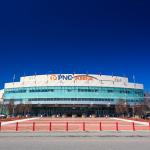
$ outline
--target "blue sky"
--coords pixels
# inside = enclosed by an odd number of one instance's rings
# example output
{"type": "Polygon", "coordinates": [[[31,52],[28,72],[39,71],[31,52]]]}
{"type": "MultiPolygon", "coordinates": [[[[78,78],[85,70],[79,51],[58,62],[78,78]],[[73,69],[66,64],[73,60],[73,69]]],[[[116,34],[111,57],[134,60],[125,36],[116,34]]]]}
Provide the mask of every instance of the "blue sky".
{"type": "Polygon", "coordinates": [[[149,58],[150,54],[150,15],[149,2],[144,0],[129,0],[125,1],[119,0],[108,0],[102,1],[98,0],[86,1],[81,0],[72,1],[54,0],[56,1],[46,0],[28,0],[24,1],[14,0],[15,1],[7,0],[0,2],[0,73],[0,88],[3,88],[3,84],[6,82],[11,82],[14,74],[16,74],[16,82],[23,75],[43,74],[52,73],[92,73],[113,74],[115,75],[128,76],[131,82],[134,74],[137,82],[144,83],[145,89],[150,91],[150,71],[149,66],[150,62],[149,58]]]}

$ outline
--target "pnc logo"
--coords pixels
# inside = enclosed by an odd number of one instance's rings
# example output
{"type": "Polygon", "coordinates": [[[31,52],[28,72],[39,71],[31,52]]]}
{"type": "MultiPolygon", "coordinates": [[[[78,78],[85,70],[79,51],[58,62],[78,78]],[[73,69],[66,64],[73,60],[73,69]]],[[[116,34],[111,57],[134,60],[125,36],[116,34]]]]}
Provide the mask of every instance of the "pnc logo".
{"type": "Polygon", "coordinates": [[[54,74],[52,75],[50,75],[50,80],[54,80],[52,81],[57,80],[72,80],[73,78],[73,76],[71,75],[60,75],[62,74],[58,75],[54,74]]]}
{"type": "Polygon", "coordinates": [[[82,81],[93,80],[93,79],[97,80],[97,78],[93,77],[94,76],[84,75],[75,75],[77,76],[69,74],[67,75],[60,75],[62,74],[59,75],[55,74],[51,74],[50,76],[50,80],[54,81],[57,80],[74,80],[72,79],[82,81]]]}
{"type": "Polygon", "coordinates": [[[57,75],[56,74],[52,74],[51,76],[50,74],[50,80],[57,80],[57,75]]]}

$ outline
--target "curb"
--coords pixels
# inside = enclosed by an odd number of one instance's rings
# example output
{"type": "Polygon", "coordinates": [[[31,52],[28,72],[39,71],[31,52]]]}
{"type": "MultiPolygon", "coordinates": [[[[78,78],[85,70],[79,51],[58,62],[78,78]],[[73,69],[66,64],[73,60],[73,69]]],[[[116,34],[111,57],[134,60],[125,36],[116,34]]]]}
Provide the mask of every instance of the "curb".
{"type": "Polygon", "coordinates": [[[7,132],[2,132],[0,133],[0,137],[149,137],[150,139],[150,132],[121,132],[120,131],[116,132],[108,132],[102,131],[100,132],[33,132],[35,133],[29,132],[16,132],[18,133],[14,132],[9,133],[7,132]]]}

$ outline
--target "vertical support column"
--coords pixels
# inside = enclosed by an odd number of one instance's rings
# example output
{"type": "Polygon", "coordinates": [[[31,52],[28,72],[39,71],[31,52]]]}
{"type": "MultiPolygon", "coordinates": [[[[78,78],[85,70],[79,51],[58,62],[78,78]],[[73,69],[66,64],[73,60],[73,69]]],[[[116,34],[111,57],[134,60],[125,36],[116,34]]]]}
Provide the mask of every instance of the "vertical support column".
{"type": "Polygon", "coordinates": [[[1,130],[2,125],[0,121],[0,132],[1,130]]]}

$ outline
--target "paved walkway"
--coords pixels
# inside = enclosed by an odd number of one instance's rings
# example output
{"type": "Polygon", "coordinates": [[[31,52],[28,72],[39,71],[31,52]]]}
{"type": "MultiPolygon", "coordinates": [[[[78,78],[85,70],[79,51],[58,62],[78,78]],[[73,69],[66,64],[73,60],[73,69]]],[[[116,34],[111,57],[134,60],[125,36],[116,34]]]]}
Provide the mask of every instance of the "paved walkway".
{"type": "Polygon", "coordinates": [[[115,120],[128,122],[132,122],[143,125],[148,126],[150,124],[146,122],[143,122],[131,120],[119,118],[110,118],[114,120],[115,120]]]}
{"type": "Polygon", "coordinates": [[[37,118],[33,118],[21,119],[12,121],[2,122],[1,125],[5,125],[12,124],[18,122],[22,122],[34,120],[39,119],[39,117],[35,117],[37,118]]]}

